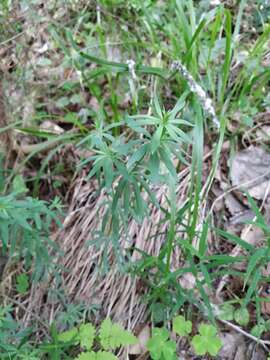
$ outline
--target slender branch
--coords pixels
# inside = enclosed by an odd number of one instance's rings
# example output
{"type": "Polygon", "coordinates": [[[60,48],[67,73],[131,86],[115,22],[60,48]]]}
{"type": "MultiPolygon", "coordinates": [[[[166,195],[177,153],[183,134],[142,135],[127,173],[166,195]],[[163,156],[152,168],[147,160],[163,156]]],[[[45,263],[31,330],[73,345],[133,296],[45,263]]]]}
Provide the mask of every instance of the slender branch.
{"type": "Polygon", "coordinates": [[[233,329],[238,332],[256,342],[263,346],[265,350],[269,352],[269,350],[268,346],[270,346],[270,341],[266,340],[262,340],[245,331],[240,327],[226,320],[218,319],[221,322],[225,324],[233,329]]]}

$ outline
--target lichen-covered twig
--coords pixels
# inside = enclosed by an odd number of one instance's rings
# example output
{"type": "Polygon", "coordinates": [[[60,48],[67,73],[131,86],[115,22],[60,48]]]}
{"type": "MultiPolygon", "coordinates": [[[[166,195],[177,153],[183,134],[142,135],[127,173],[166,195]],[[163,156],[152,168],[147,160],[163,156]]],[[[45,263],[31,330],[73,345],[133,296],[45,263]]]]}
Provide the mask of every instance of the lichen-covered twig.
{"type": "Polygon", "coordinates": [[[174,61],[172,65],[172,69],[174,70],[178,70],[186,81],[187,81],[191,91],[197,95],[199,99],[204,110],[211,116],[214,123],[217,128],[221,127],[220,126],[220,123],[217,117],[215,109],[213,105],[212,99],[210,98],[209,97],[205,91],[194,79],[185,66],[178,61],[174,61]]]}

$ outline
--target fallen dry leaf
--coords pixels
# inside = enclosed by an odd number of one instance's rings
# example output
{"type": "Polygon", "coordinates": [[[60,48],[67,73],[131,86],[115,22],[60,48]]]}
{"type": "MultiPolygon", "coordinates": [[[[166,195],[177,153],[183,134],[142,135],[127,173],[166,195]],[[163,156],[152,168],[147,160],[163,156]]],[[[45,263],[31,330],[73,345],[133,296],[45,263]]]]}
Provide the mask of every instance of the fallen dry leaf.
{"type": "Polygon", "coordinates": [[[225,197],[225,205],[226,207],[229,211],[233,218],[236,214],[244,213],[243,212],[245,209],[244,205],[238,200],[236,198],[232,193],[228,193],[225,197]]]}
{"type": "MultiPolygon", "coordinates": [[[[247,223],[243,229],[241,235],[241,239],[252,245],[256,246],[257,247],[265,245],[265,241],[266,239],[263,230],[253,225],[248,225],[247,223]]],[[[263,216],[265,220],[266,224],[270,225],[270,211],[269,204],[265,202],[264,207],[264,212],[263,216]]],[[[246,220],[244,221],[255,219],[255,213],[254,215],[250,209],[249,212],[243,220],[246,220]]],[[[269,276],[269,274],[268,274],[264,276],[269,276]]],[[[270,272],[270,267],[268,271],[270,272]]]]}
{"type": "Polygon", "coordinates": [[[229,332],[221,335],[221,340],[223,344],[223,346],[219,353],[219,358],[223,360],[245,360],[246,358],[246,346],[244,338],[241,334],[229,332]]]}
{"type": "Polygon", "coordinates": [[[241,239],[254,246],[259,246],[263,244],[265,240],[265,236],[262,230],[261,229],[254,226],[248,225],[246,225],[242,231],[241,235],[241,239]]]}
{"type": "Polygon", "coordinates": [[[265,287],[267,288],[264,288],[260,295],[260,297],[265,299],[265,301],[262,301],[261,304],[261,310],[263,314],[265,314],[270,315],[270,289],[269,287],[265,287]]]}
{"type": "Polygon", "coordinates": [[[253,146],[250,147],[236,154],[232,161],[231,170],[231,175],[232,185],[244,190],[248,190],[251,196],[257,199],[263,199],[270,186],[270,154],[265,151],[261,148],[253,146]]]}
{"type": "Polygon", "coordinates": [[[196,283],[196,279],[194,275],[191,273],[186,273],[182,275],[179,281],[180,285],[185,289],[189,290],[194,288],[196,283]]]}
{"type": "Polygon", "coordinates": [[[147,343],[151,335],[150,327],[151,326],[148,325],[144,326],[137,336],[138,342],[138,343],[129,347],[129,354],[132,355],[139,355],[144,353],[147,351],[146,346],[147,343]]]}
{"type": "Polygon", "coordinates": [[[91,97],[90,101],[89,102],[90,107],[95,111],[98,112],[100,108],[100,105],[97,99],[95,98],[97,97],[91,97]]]}
{"type": "Polygon", "coordinates": [[[270,125],[264,125],[256,131],[257,139],[257,141],[269,141],[270,139],[270,125]]]}
{"type": "Polygon", "coordinates": [[[269,359],[269,358],[266,353],[265,350],[255,342],[251,342],[249,345],[247,350],[245,359],[256,360],[264,360],[269,359]]]}
{"type": "Polygon", "coordinates": [[[40,126],[40,130],[46,131],[58,135],[62,134],[64,131],[64,129],[55,123],[49,120],[45,120],[40,126]]]}
{"type": "Polygon", "coordinates": [[[241,212],[237,213],[236,213],[232,216],[231,216],[226,225],[226,231],[228,231],[234,234],[240,234],[243,229],[244,228],[247,221],[251,221],[253,220],[255,216],[254,212],[250,209],[247,209],[241,212]]]}
{"type": "Polygon", "coordinates": [[[255,214],[251,209],[247,209],[241,212],[237,213],[229,219],[230,226],[231,225],[244,224],[248,221],[252,221],[255,217],[255,214]]]}

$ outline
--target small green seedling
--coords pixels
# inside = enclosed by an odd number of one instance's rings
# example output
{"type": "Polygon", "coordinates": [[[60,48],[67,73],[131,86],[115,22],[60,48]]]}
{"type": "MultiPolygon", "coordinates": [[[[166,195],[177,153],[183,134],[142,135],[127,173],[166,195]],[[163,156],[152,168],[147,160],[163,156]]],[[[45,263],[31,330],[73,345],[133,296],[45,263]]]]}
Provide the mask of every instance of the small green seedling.
{"type": "Polygon", "coordinates": [[[110,352],[122,346],[132,345],[138,342],[137,338],[131,333],[123,329],[120,325],[112,323],[110,319],[105,319],[102,323],[100,328],[98,338],[96,335],[96,330],[91,323],[82,324],[77,328],[73,328],[58,335],[58,340],[65,343],[70,343],[70,345],[79,345],[85,351],[78,355],[75,360],[114,360],[118,358],[110,352]],[[103,350],[97,352],[91,351],[95,340],[97,340],[103,350]]]}
{"type": "Polygon", "coordinates": [[[186,336],[190,334],[192,329],[192,325],[191,321],[186,321],[184,317],[179,315],[180,316],[175,317],[173,321],[173,331],[178,335],[182,336],[186,336]]]}
{"type": "Polygon", "coordinates": [[[86,349],[89,350],[91,349],[94,341],[95,334],[95,330],[92,324],[88,323],[86,324],[82,324],[79,329],[79,338],[81,347],[86,349]]]}
{"type": "Polygon", "coordinates": [[[221,308],[218,316],[221,320],[225,320],[230,321],[234,319],[234,313],[235,309],[233,305],[229,304],[224,304],[221,308]]]}
{"type": "Polygon", "coordinates": [[[262,334],[266,331],[266,328],[264,323],[259,323],[261,324],[256,325],[252,328],[251,333],[252,335],[258,338],[260,338],[262,334]]]}
{"type": "Polygon", "coordinates": [[[16,175],[13,180],[12,186],[13,188],[14,193],[18,194],[22,194],[28,192],[28,189],[25,184],[23,177],[20,175],[16,175]]]}
{"type": "Polygon", "coordinates": [[[80,344],[81,348],[88,350],[90,350],[92,347],[95,337],[95,329],[93,325],[89,323],[85,323],[87,324],[83,324],[78,328],[73,328],[58,335],[58,340],[63,342],[65,343],[70,342],[76,345],[80,344]]]}
{"type": "Polygon", "coordinates": [[[270,320],[266,321],[262,318],[261,318],[258,324],[253,327],[251,331],[251,334],[256,337],[259,339],[264,332],[269,332],[270,330],[270,320]]]}
{"type": "Polygon", "coordinates": [[[137,338],[132,334],[128,331],[124,330],[121,326],[117,324],[113,324],[110,319],[107,319],[102,322],[99,333],[100,342],[103,349],[108,350],[112,350],[116,349],[121,346],[125,346],[135,344],[137,343],[137,338]]]}
{"type": "MultiPolygon", "coordinates": [[[[184,316],[178,315],[173,320],[173,332],[180,336],[187,336],[194,348],[196,355],[204,355],[208,353],[213,356],[216,356],[220,350],[222,346],[222,342],[217,333],[217,329],[213,325],[209,324],[203,324],[203,323],[199,325],[199,334],[195,335],[192,339],[189,336],[192,330],[192,321],[186,320],[184,316]]],[[[151,358],[154,360],[174,360],[177,358],[176,349],[176,342],[170,339],[170,334],[168,330],[164,328],[153,328],[152,335],[147,344],[147,349],[149,350],[151,358]]]]}
{"type": "Polygon", "coordinates": [[[24,294],[28,291],[29,287],[29,279],[28,275],[25,274],[21,274],[17,276],[16,281],[16,289],[19,294],[24,294]]]}
{"type": "Polygon", "coordinates": [[[247,308],[244,308],[240,307],[239,309],[235,309],[234,305],[228,304],[224,304],[220,309],[218,316],[219,318],[223,320],[231,321],[233,320],[239,324],[239,325],[244,326],[248,325],[250,318],[249,312],[247,308]]]}
{"type": "Polygon", "coordinates": [[[212,325],[208,324],[201,324],[199,327],[199,334],[194,336],[191,342],[197,355],[204,355],[208,353],[212,356],[216,356],[221,348],[222,347],[222,343],[220,338],[218,337],[216,328],[212,325]]]}
{"type": "Polygon", "coordinates": [[[248,310],[245,308],[238,308],[234,313],[234,319],[238,324],[242,326],[246,326],[249,322],[250,319],[248,310]]]}
{"type": "Polygon", "coordinates": [[[149,351],[152,359],[155,360],[172,360],[177,359],[176,352],[176,343],[168,338],[170,335],[168,330],[164,328],[153,328],[152,336],[149,340],[147,344],[147,348],[149,351]]]}

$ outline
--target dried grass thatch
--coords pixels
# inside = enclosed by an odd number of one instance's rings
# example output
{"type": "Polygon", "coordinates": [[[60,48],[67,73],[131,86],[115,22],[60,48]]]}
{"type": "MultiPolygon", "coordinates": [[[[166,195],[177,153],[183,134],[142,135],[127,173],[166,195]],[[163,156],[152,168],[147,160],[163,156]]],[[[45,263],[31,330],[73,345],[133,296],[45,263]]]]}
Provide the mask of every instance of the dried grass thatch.
{"type": "MultiPolygon", "coordinates": [[[[68,299],[73,302],[83,302],[87,305],[98,304],[101,309],[101,317],[109,316],[116,321],[131,329],[135,329],[137,325],[146,320],[146,305],[140,301],[142,290],[139,281],[126,274],[120,272],[115,258],[113,248],[109,246],[108,257],[110,268],[106,275],[101,275],[98,269],[101,264],[103,250],[87,245],[94,231],[99,229],[102,217],[105,211],[104,202],[106,195],[102,192],[97,198],[93,182],[87,183],[79,178],[74,184],[71,204],[62,229],[55,235],[55,240],[60,246],[65,256],[58,258],[62,266],[69,270],[62,273],[62,283],[61,287],[68,299]]],[[[120,245],[123,250],[136,247],[149,254],[158,255],[166,234],[167,222],[162,222],[163,216],[162,212],[149,204],[149,217],[140,224],[131,219],[128,230],[129,238],[128,243],[124,235],[120,240],[120,245]]],[[[47,284],[33,286],[30,293],[28,307],[24,320],[28,323],[31,319],[31,314],[39,310],[39,314],[51,320],[55,319],[56,312],[61,310],[62,306],[60,302],[43,301],[51,288],[55,287],[54,280],[52,277],[47,284]]],[[[189,173],[187,169],[181,173],[181,180],[177,190],[179,206],[185,202],[187,186],[189,179],[189,173]]],[[[166,208],[166,187],[160,187],[156,193],[157,200],[166,208]]],[[[180,253],[175,250],[172,267],[177,268],[182,263],[180,253]]],[[[140,255],[135,250],[131,257],[132,261],[138,260],[140,255]]]]}

